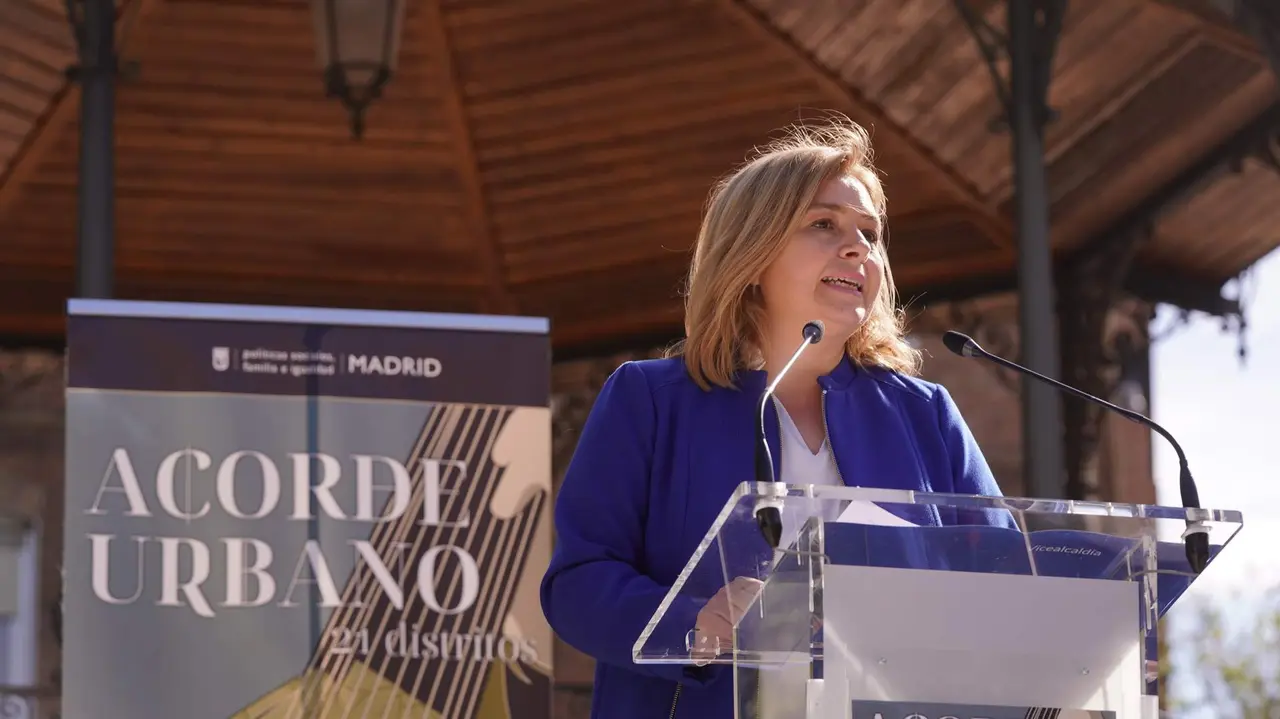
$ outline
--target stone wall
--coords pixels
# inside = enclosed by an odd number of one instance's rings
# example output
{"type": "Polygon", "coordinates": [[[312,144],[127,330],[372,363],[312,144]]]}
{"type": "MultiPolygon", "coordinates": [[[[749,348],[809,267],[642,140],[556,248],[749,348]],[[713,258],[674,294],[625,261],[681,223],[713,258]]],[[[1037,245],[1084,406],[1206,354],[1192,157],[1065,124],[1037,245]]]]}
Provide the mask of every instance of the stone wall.
{"type": "MultiPolygon", "coordinates": [[[[0,511],[33,519],[42,528],[43,554],[42,596],[47,607],[57,600],[60,579],[57,562],[62,545],[63,366],[60,355],[37,351],[0,351],[0,511]]],[[[1022,494],[1020,412],[1016,378],[985,363],[952,355],[939,341],[943,330],[955,326],[976,336],[989,350],[1012,353],[1016,346],[1014,303],[1008,298],[995,298],[961,307],[936,307],[914,319],[911,337],[926,354],[924,377],[946,385],[958,404],[1006,494],[1022,494]]],[[[554,459],[557,484],[576,445],[578,432],[602,383],[622,361],[660,354],[659,348],[652,351],[557,364],[553,372],[554,459]]],[[[1120,419],[1107,421],[1099,451],[1099,494],[1114,501],[1153,502],[1150,438],[1143,428],[1120,419]]],[[[557,683],[557,718],[568,719],[587,716],[593,667],[591,660],[559,642],[555,652],[557,683]]],[[[59,679],[60,653],[50,613],[42,632],[39,674],[41,683],[54,687],[59,679]]]]}

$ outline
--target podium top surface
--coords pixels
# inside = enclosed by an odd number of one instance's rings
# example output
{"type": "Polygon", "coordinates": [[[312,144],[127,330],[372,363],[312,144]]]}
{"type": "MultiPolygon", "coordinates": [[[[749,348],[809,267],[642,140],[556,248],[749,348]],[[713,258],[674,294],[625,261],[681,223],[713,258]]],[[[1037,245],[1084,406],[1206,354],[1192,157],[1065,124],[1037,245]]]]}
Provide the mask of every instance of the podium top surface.
{"type": "MultiPolygon", "coordinates": [[[[1239,511],[1084,501],[962,495],[824,485],[742,483],[732,494],[633,647],[633,659],[639,663],[707,662],[705,647],[699,649],[693,631],[698,611],[727,585],[749,585],[776,592],[768,607],[774,622],[795,622],[797,637],[821,618],[822,572],[830,566],[1008,575],[1139,583],[1154,612],[1164,613],[1197,577],[1186,557],[1184,535],[1197,532],[1208,536],[1211,562],[1240,530],[1244,519],[1239,511]],[[757,521],[757,508],[776,507],[782,519],[782,538],[777,549],[769,547],[757,521]]],[[[739,645],[711,660],[722,664],[781,648],[743,645],[765,633],[739,631],[739,645]]],[[[765,619],[765,604],[757,599],[747,615],[765,619]]]]}
{"type": "MultiPolygon", "coordinates": [[[[886,505],[947,507],[977,511],[995,510],[1027,515],[1060,515],[1093,516],[1220,523],[1240,525],[1244,520],[1240,511],[1095,501],[986,496],[921,492],[908,490],[801,484],[777,485],[785,489],[786,502],[792,503],[796,501],[824,503],[859,501],[886,505]]],[[[777,495],[777,487],[764,483],[744,482],[737,487],[717,520],[718,525],[728,519],[733,507],[743,499],[777,495]]]]}

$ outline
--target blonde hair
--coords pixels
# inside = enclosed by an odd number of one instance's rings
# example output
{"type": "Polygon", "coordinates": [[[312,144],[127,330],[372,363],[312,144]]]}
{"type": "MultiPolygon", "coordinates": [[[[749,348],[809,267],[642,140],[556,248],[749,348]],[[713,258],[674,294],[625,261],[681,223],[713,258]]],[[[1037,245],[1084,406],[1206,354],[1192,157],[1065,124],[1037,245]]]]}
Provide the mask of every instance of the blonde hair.
{"type": "MultiPolygon", "coordinates": [[[[682,355],[688,371],[699,387],[733,387],[732,377],[738,370],[758,367],[765,311],[753,284],[782,251],[790,234],[795,231],[824,182],[833,177],[852,177],[865,185],[883,227],[886,217],[886,196],[872,160],[870,138],[865,129],[842,116],[820,126],[791,125],[782,137],[770,143],[712,188],[689,270],[685,298],[685,338],[667,354],[682,355]]],[[[921,355],[904,340],[904,314],[897,306],[897,296],[883,237],[877,242],[884,273],[883,285],[867,318],[846,344],[846,354],[861,366],[877,366],[906,374],[917,374],[921,355]]]]}

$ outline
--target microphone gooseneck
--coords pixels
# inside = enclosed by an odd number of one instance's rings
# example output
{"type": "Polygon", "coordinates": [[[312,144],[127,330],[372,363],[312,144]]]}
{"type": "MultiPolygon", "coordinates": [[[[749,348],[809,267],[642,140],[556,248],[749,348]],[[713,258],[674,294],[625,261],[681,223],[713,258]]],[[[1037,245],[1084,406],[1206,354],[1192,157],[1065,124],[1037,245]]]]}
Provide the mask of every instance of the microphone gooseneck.
{"type": "MultiPolygon", "coordinates": [[[[1097,404],[1149,429],[1160,435],[1173,447],[1179,462],[1179,487],[1182,506],[1186,509],[1201,509],[1197,486],[1189,468],[1189,464],[1183,448],[1168,431],[1153,420],[1139,413],[1119,406],[1006,359],[986,351],[973,339],[959,332],[949,331],[942,336],[943,343],[951,352],[964,357],[979,357],[1038,380],[1076,397],[1097,404]]],[[[1208,564],[1210,551],[1207,526],[1188,520],[1184,538],[1187,559],[1193,571],[1198,575],[1208,564]]]]}
{"type": "Polygon", "coordinates": [[[823,323],[818,319],[806,323],[802,329],[803,340],[788,361],[765,390],[758,404],[758,419],[755,458],[755,479],[757,483],[769,483],[772,488],[769,495],[758,500],[754,512],[757,524],[770,548],[776,549],[780,543],[782,534],[781,508],[786,491],[775,475],[772,453],[768,444],[766,428],[766,408],[778,385],[808,347],[821,341],[825,330],[823,323]]]}

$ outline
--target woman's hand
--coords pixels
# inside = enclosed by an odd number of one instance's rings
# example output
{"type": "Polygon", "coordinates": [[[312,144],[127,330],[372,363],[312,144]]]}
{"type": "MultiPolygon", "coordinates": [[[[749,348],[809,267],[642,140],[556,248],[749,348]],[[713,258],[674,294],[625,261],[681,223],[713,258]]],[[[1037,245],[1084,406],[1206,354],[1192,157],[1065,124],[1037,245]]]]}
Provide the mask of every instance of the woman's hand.
{"type": "Polygon", "coordinates": [[[740,576],[719,590],[699,612],[695,629],[695,645],[692,650],[692,658],[708,661],[732,648],[734,627],[762,591],[765,584],[759,580],[740,576]]]}

